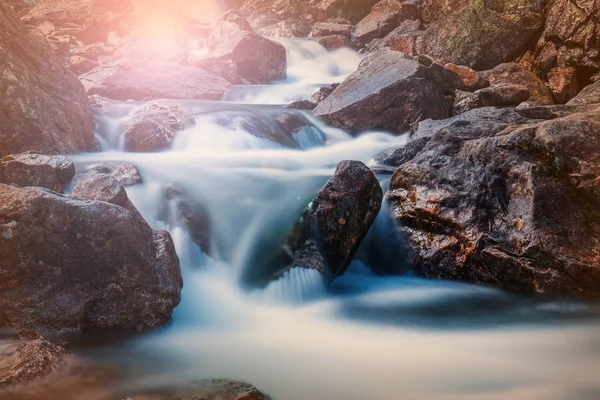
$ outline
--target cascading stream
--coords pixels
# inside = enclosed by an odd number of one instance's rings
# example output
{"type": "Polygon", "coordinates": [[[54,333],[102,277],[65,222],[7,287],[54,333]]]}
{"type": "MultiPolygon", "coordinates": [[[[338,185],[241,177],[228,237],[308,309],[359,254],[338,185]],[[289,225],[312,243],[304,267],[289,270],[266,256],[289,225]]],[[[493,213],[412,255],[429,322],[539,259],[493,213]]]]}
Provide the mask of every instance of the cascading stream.
{"type": "MultiPolygon", "coordinates": [[[[307,113],[285,110],[281,105],[310,96],[321,85],[342,81],[354,69],[362,57],[348,49],[328,52],[312,40],[282,40],[289,54],[288,79],[271,85],[240,86],[230,89],[223,102],[177,101],[194,123],[178,135],[170,151],[148,154],[124,153],[122,136],[131,115],[144,104],[111,102],[97,111],[98,132],[104,151],[74,157],[79,171],[95,162],[126,161],[137,165],[145,183],[128,188],[129,197],[153,228],[168,229],[174,238],[184,277],[183,303],[174,312],[172,325],[160,331],[128,342],[94,349],[81,349],[88,357],[123,368],[122,389],[151,387],[206,378],[222,377],[248,381],[276,400],[344,400],[439,399],[498,399],[503,398],[562,399],[569,388],[584,387],[597,388],[598,357],[587,350],[600,348],[597,308],[578,301],[546,301],[458,283],[426,281],[410,276],[381,277],[369,271],[404,271],[409,257],[385,206],[348,273],[328,288],[316,272],[294,268],[263,289],[247,290],[241,280],[245,272],[257,266],[275,250],[286,233],[341,160],[354,159],[368,163],[378,152],[402,146],[407,138],[371,131],[354,138],[343,131],[325,126],[307,113]],[[210,220],[210,256],[203,252],[179,219],[172,199],[165,195],[166,188],[175,187],[203,207],[210,220]],[[263,134],[282,112],[292,112],[308,121],[305,128],[290,138],[273,127],[270,139],[263,134]],[[569,365],[557,361],[569,353],[569,365]]],[[[380,178],[385,188],[389,176],[380,178]]]]}

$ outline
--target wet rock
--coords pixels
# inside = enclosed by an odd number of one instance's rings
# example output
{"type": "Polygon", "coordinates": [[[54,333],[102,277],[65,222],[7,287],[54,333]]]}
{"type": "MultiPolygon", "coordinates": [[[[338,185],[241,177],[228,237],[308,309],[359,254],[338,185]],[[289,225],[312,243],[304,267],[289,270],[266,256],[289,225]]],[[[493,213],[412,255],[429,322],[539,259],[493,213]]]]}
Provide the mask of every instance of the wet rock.
{"type": "Polygon", "coordinates": [[[447,63],[444,67],[455,72],[460,76],[468,91],[475,91],[489,86],[490,84],[487,80],[483,79],[477,72],[468,67],[464,66],[458,66],[451,63],[447,63]]]}
{"type": "Polygon", "coordinates": [[[338,35],[334,35],[330,36],[326,36],[319,39],[318,43],[328,50],[334,50],[345,47],[349,46],[350,42],[348,38],[344,36],[338,35]]]}
{"type": "Polygon", "coordinates": [[[0,394],[2,394],[2,390],[43,378],[65,367],[69,359],[69,355],[66,349],[59,344],[51,342],[43,338],[37,333],[29,331],[24,331],[16,334],[8,340],[0,340],[0,394]]]}
{"type": "Polygon", "coordinates": [[[137,168],[133,164],[127,163],[107,163],[109,164],[92,165],[85,171],[92,171],[110,175],[116,179],[122,186],[131,186],[141,184],[143,180],[137,168]]]}
{"type": "Polygon", "coordinates": [[[254,387],[248,384],[224,379],[215,379],[213,380],[204,380],[196,382],[181,388],[159,390],[155,393],[126,397],[120,400],[166,400],[170,399],[187,400],[219,400],[223,399],[230,400],[263,400],[267,398],[254,387]]]}
{"type": "MultiPolygon", "coordinates": [[[[433,71],[401,53],[389,50],[383,50],[368,54],[362,62],[357,71],[352,74],[314,109],[314,113],[328,123],[353,132],[358,132],[370,129],[382,129],[399,133],[405,132],[413,123],[426,118],[439,119],[448,118],[450,111],[443,93],[434,80],[440,71],[433,71]]],[[[441,69],[455,75],[462,86],[460,78],[450,70],[441,69]]]]}
{"type": "Polygon", "coordinates": [[[147,223],[122,207],[99,201],[79,201],[66,198],[40,188],[18,188],[0,184],[0,247],[4,256],[0,259],[0,310],[0,327],[20,329],[63,330],[96,329],[140,330],[158,327],[168,322],[172,311],[179,304],[182,284],[179,262],[170,235],[163,231],[153,231],[147,223]]]}
{"type": "Polygon", "coordinates": [[[237,10],[232,9],[228,11],[221,17],[219,21],[224,21],[232,23],[236,25],[243,30],[252,31],[252,27],[246,18],[237,10]]]}
{"type": "Polygon", "coordinates": [[[41,32],[34,29],[30,30],[17,18],[10,6],[3,1],[0,5],[0,24],[3,28],[0,32],[0,71],[2,71],[0,90],[3,94],[0,98],[0,108],[3,112],[0,127],[0,154],[10,154],[33,150],[47,154],[70,153],[95,150],[98,146],[94,138],[92,113],[82,86],[75,76],[64,66],[62,61],[52,51],[41,32]]]}
{"type": "Polygon", "coordinates": [[[575,97],[568,102],[569,105],[574,105],[593,104],[600,103],[600,82],[597,82],[590,85],[585,88],[575,97]]]}
{"type": "Polygon", "coordinates": [[[547,105],[554,104],[552,93],[540,78],[531,72],[527,70],[521,65],[514,63],[505,63],[497,66],[491,70],[480,72],[481,77],[487,80],[492,85],[511,84],[522,85],[528,88],[531,94],[529,100],[540,105],[547,105]]]}
{"type": "Polygon", "coordinates": [[[266,83],[286,77],[286,50],[282,45],[250,31],[242,29],[237,25],[226,21],[221,21],[216,26],[212,33],[205,43],[205,47],[208,52],[207,57],[199,59],[191,58],[188,62],[193,65],[223,76],[231,82],[237,84],[245,83],[250,84],[266,83]]]}
{"type": "Polygon", "coordinates": [[[302,219],[297,225],[290,240],[290,248],[293,255],[292,267],[316,269],[329,281],[344,274],[364,238],[380,210],[383,195],[379,183],[369,168],[360,161],[342,161],[338,166],[333,176],[319,192],[313,201],[304,212],[302,219]]]}
{"type": "Polygon", "coordinates": [[[70,24],[75,24],[81,26],[89,26],[93,29],[104,29],[107,31],[113,30],[122,25],[131,22],[134,11],[134,6],[133,1],[129,0],[47,0],[40,1],[22,17],[23,21],[35,25],[47,21],[58,27],[64,27],[70,24]]]}
{"type": "Polygon", "coordinates": [[[316,104],[320,103],[322,101],[328,97],[339,85],[340,84],[333,84],[326,86],[322,87],[313,94],[311,98],[311,101],[316,104]]]}
{"type": "Polygon", "coordinates": [[[152,62],[140,59],[124,59],[103,65],[81,76],[80,79],[89,95],[98,95],[116,100],[140,100],[157,98],[220,100],[230,83],[221,77],[198,68],[163,62],[152,62]]]}
{"type": "Polygon", "coordinates": [[[145,105],[133,114],[128,127],[124,135],[124,143],[126,151],[141,152],[154,152],[166,150],[170,147],[177,133],[185,128],[184,118],[182,110],[175,103],[165,100],[160,100],[149,103],[145,105]]]}
{"type": "Polygon", "coordinates": [[[340,21],[336,20],[332,20],[324,22],[319,22],[315,23],[312,29],[311,34],[312,37],[322,37],[336,35],[345,37],[349,39],[351,34],[351,25],[349,21],[345,20],[340,21]]]}
{"type": "Polygon", "coordinates": [[[306,20],[297,18],[290,18],[283,21],[280,21],[272,25],[258,29],[257,32],[261,35],[269,37],[305,37],[309,35],[311,31],[311,25],[306,20]]]}
{"type": "Polygon", "coordinates": [[[597,149],[600,144],[600,109],[594,108],[572,114],[574,107],[549,106],[526,110],[482,108],[445,121],[434,121],[419,127],[405,154],[392,178],[388,197],[395,218],[403,224],[414,251],[416,272],[423,276],[489,284],[516,291],[596,295],[600,294],[600,273],[596,262],[599,231],[597,221],[600,217],[597,186],[599,169],[597,149]]]}
{"type": "Polygon", "coordinates": [[[138,217],[143,220],[143,218],[139,212],[131,202],[123,185],[114,177],[107,173],[100,172],[97,170],[91,170],[77,176],[70,197],[76,200],[88,200],[101,201],[117,205],[130,211],[138,217]]]}
{"type": "Polygon", "coordinates": [[[368,46],[370,51],[380,50],[385,48],[389,48],[393,50],[402,51],[410,55],[414,55],[415,53],[414,47],[416,46],[416,41],[413,45],[411,50],[407,51],[402,50],[407,46],[400,44],[407,41],[406,37],[415,37],[410,34],[421,30],[421,20],[407,20],[402,22],[399,26],[394,29],[383,38],[381,39],[374,39],[368,46]]]}
{"type": "Polygon", "coordinates": [[[354,27],[354,34],[357,40],[363,44],[367,44],[376,38],[382,38],[391,32],[406,20],[419,20],[421,12],[421,1],[417,0],[382,0],[375,5],[369,14],[354,27]]]}
{"type": "Polygon", "coordinates": [[[575,68],[571,67],[560,67],[556,68],[553,68],[548,74],[549,87],[553,94],[555,101],[560,104],[564,104],[566,103],[577,95],[579,91],[579,87],[575,68]]]}
{"type": "Polygon", "coordinates": [[[302,101],[297,101],[290,103],[287,107],[289,108],[301,110],[313,110],[316,106],[316,104],[311,101],[307,100],[300,100],[302,101]]]}
{"type": "Polygon", "coordinates": [[[95,61],[79,56],[71,56],[69,59],[69,65],[72,71],[76,74],[81,74],[86,73],[96,68],[100,65],[97,61],[95,61]]]}
{"type": "Polygon", "coordinates": [[[31,152],[10,155],[0,159],[0,182],[24,187],[29,186],[38,186],[47,188],[57,192],[62,192],[64,187],[69,184],[75,174],[75,167],[72,161],[62,156],[49,156],[31,152]]]}
{"type": "Polygon", "coordinates": [[[543,27],[543,18],[540,4],[538,0],[515,1],[511,0],[474,0],[469,2],[449,15],[430,24],[426,32],[422,37],[418,52],[428,54],[445,63],[451,63],[467,66],[476,70],[482,70],[492,68],[501,63],[511,61],[524,53],[531,42],[541,31],[543,27]]]}

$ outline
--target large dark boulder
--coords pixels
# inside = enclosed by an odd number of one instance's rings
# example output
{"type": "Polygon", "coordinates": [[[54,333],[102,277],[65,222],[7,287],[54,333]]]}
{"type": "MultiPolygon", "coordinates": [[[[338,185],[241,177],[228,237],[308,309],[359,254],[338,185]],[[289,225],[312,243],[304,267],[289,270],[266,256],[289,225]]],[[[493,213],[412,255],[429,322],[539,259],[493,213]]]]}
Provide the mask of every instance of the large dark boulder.
{"type": "Polygon", "coordinates": [[[314,269],[320,272],[328,281],[344,274],[355,254],[378,214],[382,204],[382,191],[378,181],[369,168],[359,161],[342,161],[338,166],[333,176],[320,191],[304,213],[302,219],[294,229],[290,242],[290,247],[294,258],[291,266],[296,267],[314,269]]]}
{"type": "Polygon", "coordinates": [[[176,134],[185,127],[183,112],[176,103],[166,100],[161,100],[146,104],[132,115],[127,129],[123,136],[125,150],[137,152],[153,152],[165,150],[169,148],[174,139],[176,134]]]}
{"type": "Polygon", "coordinates": [[[235,23],[220,20],[205,43],[205,47],[208,52],[207,57],[199,59],[189,59],[190,64],[221,75],[234,84],[261,84],[285,78],[287,65],[285,48],[280,44],[257,34],[235,23]]]}
{"type": "Polygon", "coordinates": [[[492,68],[501,63],[511,61],[524,53],[543,27],[543,19],[540,0],[471,0],[465,5],[446,17],[433,22],[422,37],[418,49],[419,53],[427,54],[445,63],[451,63],[468,66],[477,70],[482,70],[492,68]]]}
{"type": "Polygon", "coordinates": [[[38,186],[47,188],[58,192],[62,192],[65,186],[69,184],[76,172],[75,167],[73,162],[63,156],[51,156],[43,155],[32,152],[28,152],[3,157],[0,161],[0,182],[23,187],[28,186],[38,186]]]}
{"type": "Polygon", "coordinates": [[[421,0],[382,0],[376,4],[368,15],[355,26],[354,30],[354,34],[357,40],[363,44],[367,44],[376,38],[382,38],[391,32],[403,22],[407,20],[418,20],[421,14],[421,0]]]}
{"type": "Polygon", "coordinates": [[[102,328],[125,330],[139,330],[158,327],[168,322],[172,311],[179,303],[182,282],[178,259],[170,235],[163,231],[153,231],[146,222],[125,208],[101,201],[80,201],[69,199],[40,188],[18,188],[0,184],[0,310],[0,327],[52,330],[66,329],[71,330],[102,328]]]}
{"type": "Polygon", "coordinates": [[[600,239],[600,193],[598,189],[600,162],[597,149],[600,144],[600,109],[596,106],[547,106],[521,109],[478,109],[446,121],[433,121],[422,124],[404,150],[388,160],[397,160],[399,165],[392,178],[388,196],[393,214],[403,225],[414,250],[416,272],[423,276],[489,284],[520,291],[572,294],[600,295],[600,272],[597,261],[600,239]]]}
{"type": "Polygon", "coordinates": [[[9,5],[0,1],[0,75],[0,109],[2,113],[0,120],[0,154],[10,154],[33,150],[47,154],[70,153],[95,150],[97,146],[94,136],[92,113],[84,90],[77,78],[64,66],[62,61],[54,54],[41,32],[28,29],[17,17],[9,5]]]}
{"type": "Polygon", "coordinates": [[[352,74],[315,108],[314,113],[328,123],[353,132],[358,132],[370,129],[382,129],[399,133],[405,132],[414,123],[427,118],[438,119],[446,118],[451,114],[443,91],[455,92],[453,90],[464,87],[462,81],[457,74],[436,64],[429,68],[399,52],[388,50],[382,50],[368,54],[359,66],[357,71],[352,74]]]}
{"type": "Polygon", "coordinates": [[[122,59],[101,66],[81,76],[80,79],[89,95],[98,95],[116,100],[138,100],[162,98],[185,99],[220,100],[226,89],[230,87],[230,83],[219,76],[198,68],[171,63],[138,59],[122,59]]]}

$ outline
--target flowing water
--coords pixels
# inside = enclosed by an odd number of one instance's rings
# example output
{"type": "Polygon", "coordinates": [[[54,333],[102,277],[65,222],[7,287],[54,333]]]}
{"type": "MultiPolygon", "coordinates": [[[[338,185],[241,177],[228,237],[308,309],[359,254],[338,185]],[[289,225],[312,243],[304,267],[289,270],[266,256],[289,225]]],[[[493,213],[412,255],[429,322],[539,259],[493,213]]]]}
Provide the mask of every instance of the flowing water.
{"type": "MultiPolygon", "coordinates": [[[[348,273],[328,288],[318,274],[296,268],[265,287],[254,288],[246,283],[273,254],[285,234],[342,159],[369,161],[379,152],[404,145],[406,137],[371,131],[354,138],[342,131],[325,126],[308,113],[285,110],[281,105],[310,96],[320,85],[339,82],[356,68],[361,56],[347,49],[329,52],[310,40],[284,40],[289,56],[289,79],[272,85],[234,87],[226,94],[224,102],[177,101],[194,124],[179,135],[171,151],[152,154],[123,153],[121,136],[131,113],[144,104],[111,102],[96,112],[103,152],[74,157],[79,169],[99,162],[124,161],[135,163],[144,178],[144,184],[127,188],[130,198],[154,229],[168,229],[175,240],[184,278],[183,301],[174,313],[172,323],[160,331],[125,340],[81,347],[78,351],[87,358],[116,367],[122,374],[114,393],[125,393],[206,378],[228,378],[250,382],[274,400],[512,399],[600,399],[600,313],[597,305],[571,300],[524,297],[489,288],[420,279],[409,273],[399,276],[378,276],[370,271],[405,272],[410,269],[409,257],[385,206],[348,273]],[[178,217],[164,191],[168,186],[175,186],[204,208],[210,220],[210,256],[202,252],[178,217]],[[291,136],[276,130],[275,120],[286,111],[305,121],[307,126],[291,136]],[[270,130],[269,138],[249,134],[270,130]]],[[[390,176],[380,176],[384,188],[390,176]]]]}

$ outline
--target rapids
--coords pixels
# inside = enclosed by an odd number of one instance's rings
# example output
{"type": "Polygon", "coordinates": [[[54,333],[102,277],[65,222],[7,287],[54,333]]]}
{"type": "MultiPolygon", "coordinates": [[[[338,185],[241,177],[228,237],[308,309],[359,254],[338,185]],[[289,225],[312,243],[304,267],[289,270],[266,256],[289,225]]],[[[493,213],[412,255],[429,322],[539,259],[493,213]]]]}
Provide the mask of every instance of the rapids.
{"type": "MultiPolygon", "coordinates": [[[[270,254],[341,160],[354,159],[369,163],[378,152],[404,145],[407,135],[397,137],[381,132],[368,132],[354,138],[343,131],[325,126],[308,113],[298,112],[312,124],[292,138],[295,143],[280,143],[248,134],[248,130],[270,124],[288,102],[308,98],[320,85],[339,82],[355,69],[362,56],[347,49],[328,52],[312,40],[282,40],[289,54],[288,79],[271,85],[233,87],[222,102],[178,101],[195,124],[180,134],[171,150],[158,154],[123,153],[121,137],[131,113],[144,104],[111,102],[97,111],[98,134],[103,152],[74,156],[78,169],[94,163],[117,161],[134,162],[143,176],[144,184],[128,188],[129,197],[153,228],[168,229],[175,240],[184,278],[183,298],[169,326],[157,332],[125,340],[80,344],[75,351],[88,358],[118,368],[122,376],[114,392],[118,394],[205,378],[228,378],[250,382],[275,400],[510,399],[600,399],[600,382],[596,376],[600,366],[600,310],[597,305],[578,301],[524,297],[489,288],[420,279],[408,272],[402,276],[378,276],[369,271],[408,271],[408,257],[385,206],[350,271],[328,289],[317,273],[295,269],[263,288],[248,288],[243,281],[270,254]],[[173,205],[164,195],[164,188],[174,184],[204,205],[210,217],[212,255],[203,253],[171,210],[173,205]]],[[[390,176],[380,176],[384,187],[390,176]]]]}

